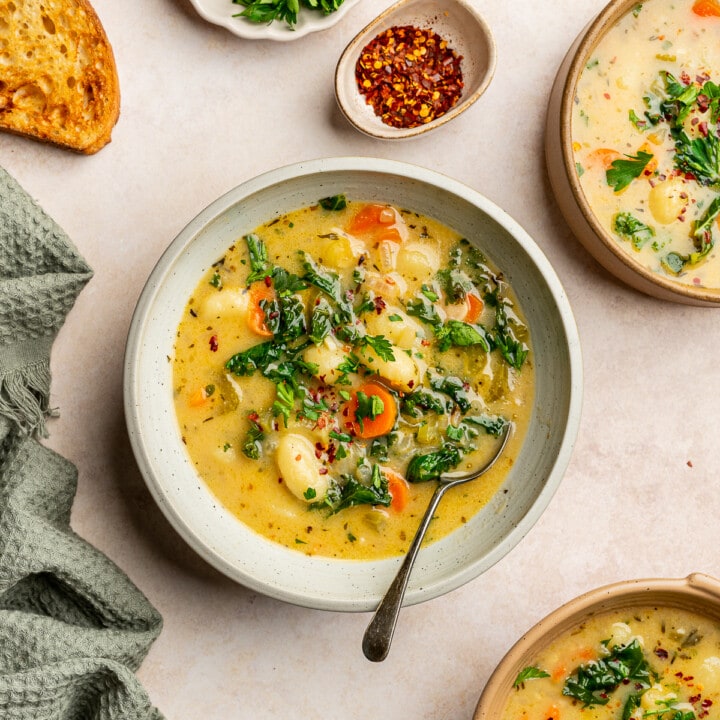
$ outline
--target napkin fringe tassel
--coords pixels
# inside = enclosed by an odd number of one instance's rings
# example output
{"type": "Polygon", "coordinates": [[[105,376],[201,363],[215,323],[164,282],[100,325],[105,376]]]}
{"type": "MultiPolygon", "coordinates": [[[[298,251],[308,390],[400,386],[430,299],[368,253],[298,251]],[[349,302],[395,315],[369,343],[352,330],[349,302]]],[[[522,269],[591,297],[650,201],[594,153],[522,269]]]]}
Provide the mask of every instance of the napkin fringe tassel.
{"type": "Polygon", "coordinates": [[[26,365],[12,370],[0,377],[0,415],[15,424],[23,435],[35,434],[44,438],[48,435],[45,422],[47,416],[57,414],[49,409],[49,397],[51,377],[49,362],[44,360],[26,365]]]}

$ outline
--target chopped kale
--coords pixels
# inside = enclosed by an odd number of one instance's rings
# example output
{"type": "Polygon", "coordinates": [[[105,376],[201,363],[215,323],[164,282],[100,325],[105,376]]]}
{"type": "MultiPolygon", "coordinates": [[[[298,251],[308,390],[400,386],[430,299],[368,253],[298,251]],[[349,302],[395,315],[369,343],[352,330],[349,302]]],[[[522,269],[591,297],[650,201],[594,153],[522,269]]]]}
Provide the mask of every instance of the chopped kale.
{"type": "Polygon", "coordinates": [[[337,195],[326,197],[319,200],[319,204],[323,209],[333,211],[339,211],[345,209],[347,205],[346,195],[342,194],[337,194],[337,195]]]}
{"type": "Polygon", "coordinates": [[[633,639],[628,645],[614,646],[608,656],[579,666],[564,684],[562,694],[580,701],[584,707],[595,705],[606,705],[610,700],[610,694],[625,681],[633,682],[637,688],[648,688],[652,683],[653,673],[643,653],[642,648],[637,639],[633,639]]]}
{"type": "Polygon", "coordinates": [[[614,232],[625,239],[630,241],[635,249],[639,250],[651,239],[655,236],[655,230],[638,219],[629,212],[622,212],[616,214],[613,219],[612,224],[614,232]]]}

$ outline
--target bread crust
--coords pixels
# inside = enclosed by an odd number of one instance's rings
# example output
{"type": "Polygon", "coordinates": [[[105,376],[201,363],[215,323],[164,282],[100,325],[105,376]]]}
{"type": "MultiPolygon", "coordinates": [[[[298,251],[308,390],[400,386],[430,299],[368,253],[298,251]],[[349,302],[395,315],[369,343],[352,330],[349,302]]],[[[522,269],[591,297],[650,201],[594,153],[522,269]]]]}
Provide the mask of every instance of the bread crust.
{"type": "Polygon", "coordinates": [[[85,154],[95,153],[109,142],[120,111],[120,88],[113,51],[99,18],[87,0],[0,0],[0,129],[53,144],[85,154]]]}

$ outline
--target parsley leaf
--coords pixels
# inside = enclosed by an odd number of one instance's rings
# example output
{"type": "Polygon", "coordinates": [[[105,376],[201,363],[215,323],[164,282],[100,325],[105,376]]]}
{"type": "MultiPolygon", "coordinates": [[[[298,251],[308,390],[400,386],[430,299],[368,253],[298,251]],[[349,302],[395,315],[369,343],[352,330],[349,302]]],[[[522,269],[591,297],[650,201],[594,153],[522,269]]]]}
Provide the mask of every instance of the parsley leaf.
{"type": "Polygon", "coordinates": [[[250,260],[251,272],[247,279],[247,286],[258,280],[264,279],[269,273],[268,251],[264,242],[256,234],[249,234],[244,237],[247,246],[250,260]]]}
{"type": "Polygon", "coordinates": [[[641,150],[635,156],[629,155],[624,156],[626,159],[621,158],[613,161],[610,168],[606,172],[606,178],[608,185],[612,186],[615,192],[619,192],[624,189],[635,179],[641,175],[654,155],[641,150]]]}
{"type": "Polygon", "coordinates": [[[282,382],[276,385],[276,392],[277,396],[272,406],[272,411],[274,416],[282,415],[284,420],[285,427],[288,426],[290,415],[294,408],[295,402],[295,391],[288,382],[282,382]]]}
{"type": "Polygon", "coordinates": [[[326,15],[336,11],[344,0],[232,0],[233,3],[246,6],[242,12],[234,14],[233,17],[243,17],[251,22],[261,24],[269,24],[276,20],[283,20],[292,30],[297,23],[297,17],[301,5],[310,9],[319,11],[326,15]]]}
{"type": "Polygon", "coordinates": [[[528,666],[519,672],[513,684],[513,687],[517,688],[524,684],[527,680],[551,677],[548,673],[534,666],[528,666]]]}
{"type": "Polygon", "coordinates": [[[262,427],[254,418],[258,416],[254,411],[249,414],[249,421],[250,425],[243,442],[243,452],[248,458],[257,459],[261,456],[262,442],[265,436],[262,427]]]}
{"type": "Polygon", "coordinates": [[[383,360],[391,362],[395,360],[395,358],[391,343],[383,335],[375,336],[367,335],[362,339],[362,343],[372,348],[379,357],[383,360]]]}
{"type": "Polygon", "coordinates": [[[384,412],[385,408],[383,400],[379,397],[375,395],[368,395],[359,390],[356,395],[357,401],[357,406],[355,410],[355,418],[360,426],[361,430],[364,430],[363,420],[367,419],[372,420],[384,412]]]}

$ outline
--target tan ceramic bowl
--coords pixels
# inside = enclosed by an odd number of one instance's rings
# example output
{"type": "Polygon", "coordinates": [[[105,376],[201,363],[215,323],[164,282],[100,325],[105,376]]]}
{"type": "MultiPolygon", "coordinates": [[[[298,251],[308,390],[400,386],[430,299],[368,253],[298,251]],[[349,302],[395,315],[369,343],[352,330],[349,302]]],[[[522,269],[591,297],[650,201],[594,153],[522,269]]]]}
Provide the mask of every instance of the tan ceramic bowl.
{"type": "Polygon", "coordinates": [[[720,581],[703,574],[696,573],[682,579],[651,579],[624,581],[593,590],[574,599],[553,612],[533,627],[510,649],[491,676],[481,696],[472,720],[499,720],[518,673],[525,667],[532,664],[537,655],[546,647],[561,635],[596,614],[640,605],[672,607],[686,610],[720,621],[720,581]]]}
{"type": "Polygon", "coordinates": [[[547,116],[545,147],[549,178],[560,209],[575,235],[600,264],[621,280],[640,291],[658,298],[691,305],[714,307],[720,306],[720,291],[681,284],[645,268],[618,244],[616,239],[600,225],[585,197],[576,172],[572,143],[572,111],[578,79],[595,48],[608,30],[618,20],[637,5],[637,0],[612,0],[590,24],[583,30],[569,50],[560,67],[552,89],[547,116]]]}

